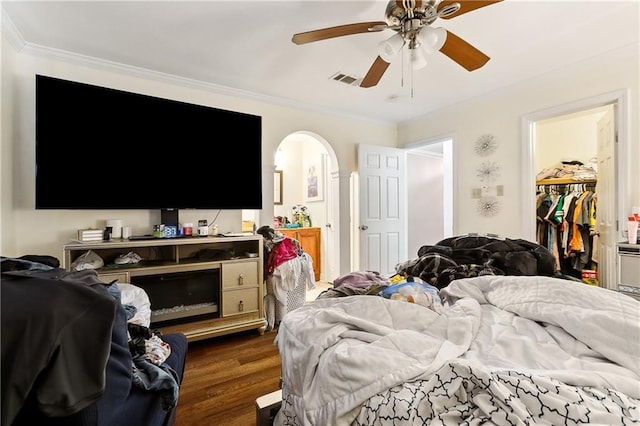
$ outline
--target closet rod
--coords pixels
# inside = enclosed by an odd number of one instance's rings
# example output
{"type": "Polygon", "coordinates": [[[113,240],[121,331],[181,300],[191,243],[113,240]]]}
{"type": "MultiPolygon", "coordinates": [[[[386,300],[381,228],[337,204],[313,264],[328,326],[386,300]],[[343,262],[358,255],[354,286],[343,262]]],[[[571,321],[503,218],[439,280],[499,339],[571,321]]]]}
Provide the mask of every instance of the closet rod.
{"type": "Polygon", "coordinates": [[[573,184],[593,184],[597,183],[597,179],[590,179],[578,180],[571,178],[550,178],[536,181],[536,185],[552,185],[573,184]]]}

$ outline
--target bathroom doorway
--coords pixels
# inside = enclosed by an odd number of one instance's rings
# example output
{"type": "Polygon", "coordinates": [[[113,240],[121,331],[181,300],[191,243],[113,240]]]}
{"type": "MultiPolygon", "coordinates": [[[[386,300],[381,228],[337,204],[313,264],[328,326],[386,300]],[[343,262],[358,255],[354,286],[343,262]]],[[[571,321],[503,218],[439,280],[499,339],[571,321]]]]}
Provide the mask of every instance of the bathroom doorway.
{"type": "Polygon", "coordinates": [[[321,136],[312,132],[298,131],[286,136],[278,146],[275,157],[275,170],[279,172],[282,180],[281,195],[282,204],[274,204],[274,216],[292,220],[294,205],[305,205],[310,216],[312,227],[320,229],[321,241],[321,266],[320,281],[331,282],[340,275],[339,200],[338,186],[335,184],[338,167],[336,155],[330,144],[321,136]],[[313,187],[308,185],[313,181],[313,187]]]}

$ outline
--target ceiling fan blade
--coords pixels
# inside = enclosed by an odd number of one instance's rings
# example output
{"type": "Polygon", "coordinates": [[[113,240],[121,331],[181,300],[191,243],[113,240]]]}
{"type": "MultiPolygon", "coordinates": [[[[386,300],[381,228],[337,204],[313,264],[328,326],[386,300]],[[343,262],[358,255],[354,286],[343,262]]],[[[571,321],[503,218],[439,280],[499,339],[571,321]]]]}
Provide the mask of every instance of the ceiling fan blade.
{"type": "Polygon", "coordinates": [[[447,37],[444,44],[440,49],[440,51],[470,72],[483,66],[490,58],[482,52],[458,36],[447,30],[447,37]]]}
{"type": "Polygon", "coordinates": [[[450,19],[471,11],[503,1],[504,0],[443,0],[438,6],[438,12],[451,5],[456,3],[460,4],[460,9],[453,13],[440,16],[443,19],[450,19]]]}
{"type": "Polygon", "coordinates": [[[292,41],[297,45],[338,37],[360,33],[377,32],[384,30],[388,27],[387,23],[383,21],[373,21],[371,22],[366,22],[342,25],[294,34],[292,41]]]}
{"type": "Polygon", "coordinates": [[[368,88],[377,85],[380,80],[390,64],[378,56],[373,63],[365,76],[360,84],[360,87],[368,88]]]}

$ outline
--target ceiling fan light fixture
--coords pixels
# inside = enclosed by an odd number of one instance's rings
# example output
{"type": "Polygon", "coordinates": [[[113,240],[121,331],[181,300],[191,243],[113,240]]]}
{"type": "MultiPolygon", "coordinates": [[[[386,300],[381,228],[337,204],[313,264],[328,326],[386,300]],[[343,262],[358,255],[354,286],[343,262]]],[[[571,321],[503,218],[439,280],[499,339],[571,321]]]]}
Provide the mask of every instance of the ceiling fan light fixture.
{"type": "Polygon", "coordinates": [[[424,68],[427,64],[427,60],[422,50],[423,49],[415,48],[409,50],[410,54],[409,56],[409,60],[413,69],[416,70],[424,68]]]}
{"type": "Polygon", "coordinates": [[[395,55],[401,50],[404,44],[404,39],[400,33],[397,33],[392,36],[379,44],[379,54],[382,59],[390,64],[395,55]]]}
{"type": "MultiPolygon", "coordinates": [[[[484,7],[504,1],[505,0],[388,0],[384,21],[361,22],[335,26],[294,34],[291,40],[296,44],[302,44],[355,34],[378,32],[387,29],[392,30],[395,34],[378,44],[378,54],[358,86],[364,88],[376,86],[399,52],[402,52],[401,65],[408,68],[412,71],[426,66],[426,55],[440,52],[468,71],[473,71],[483,66],[490,58],[472,45],[449,30],[430,27],[439,18],[450,19],[484,7]]],[[[411,72],[413,86],[413,72],[411,72]]]]}
{"type": "Polygon", "coordinates": [[[419,40],[421,45],[425,50],[428,54],[432,54],[440,50],[443,46],[446,41],[447,37],[447,31],[443,28],[435,28],[428,26],[424,26],[420,31],[417,36],[419,40]]]}

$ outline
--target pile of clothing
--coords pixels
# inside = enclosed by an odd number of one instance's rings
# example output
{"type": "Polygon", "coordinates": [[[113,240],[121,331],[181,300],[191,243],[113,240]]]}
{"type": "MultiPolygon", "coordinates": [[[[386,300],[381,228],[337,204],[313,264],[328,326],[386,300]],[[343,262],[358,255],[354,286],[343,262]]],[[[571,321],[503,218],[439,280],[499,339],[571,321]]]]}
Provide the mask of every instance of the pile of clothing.
{"type": "Polygon", "coordinates": [[[59,259],[46,255],[27,255],[17,258],[0,257],[2,297],[2,345],[2,424],[90,424],[90,420],[99,418],[101,425],[123,424],[123,419],[131,420],[127,424],[152,424],[146,420],[170,414],[177,404],[187,342],[183,334],[169,341],[179,343],[184,350],[167,362],[173,351],[171,343],[158,332],[150,330],[150,302],[145,293],[145,308],[134,303],[135,298],[127,298],[122,285],[144,294],[142,289],[116,282],[104,283],[94,269],[70,270],[61,269],[59,259]],[[158,402],[163,413],[155,412],[158,402]]]}
{"type": "Polygon", "coordinates": [[[266,293],[264,297],[265,312],[268,330],[276,328],[286,313],[303,305],[305,301],[306,289],[315,289],[315,282],[312,257],[303,250],[298,240],[288,237],[268,226],[262,226],[256,231],[264,238],[264,275],[266,283],[266,293]]]}
{"type": "Polygon", "coordinates": [[[501,238],[496,236],[471,234],[453,237],[442,240],[434,245],[425,245],[419,248],[417,258],[396,265],[396,272],[402,275],[419,277],[425,282],[440,289],[445,287],[452,281],[456,279],[473,277],[485,275],[550,276],[567,279],[574,279],[556,270],[554,256],[548,249],[536,243],[520,239],[501,238]]]}
{"type": "Polygon", "coordinates": [[[537,181],[556,178],[570,178],[577,181],[597,179],[597,159],[594,158],[586,165],[579,161],[575,160],[567,160],[550,167],[544,169],[536,174],[536,179],[537,181]]]}

